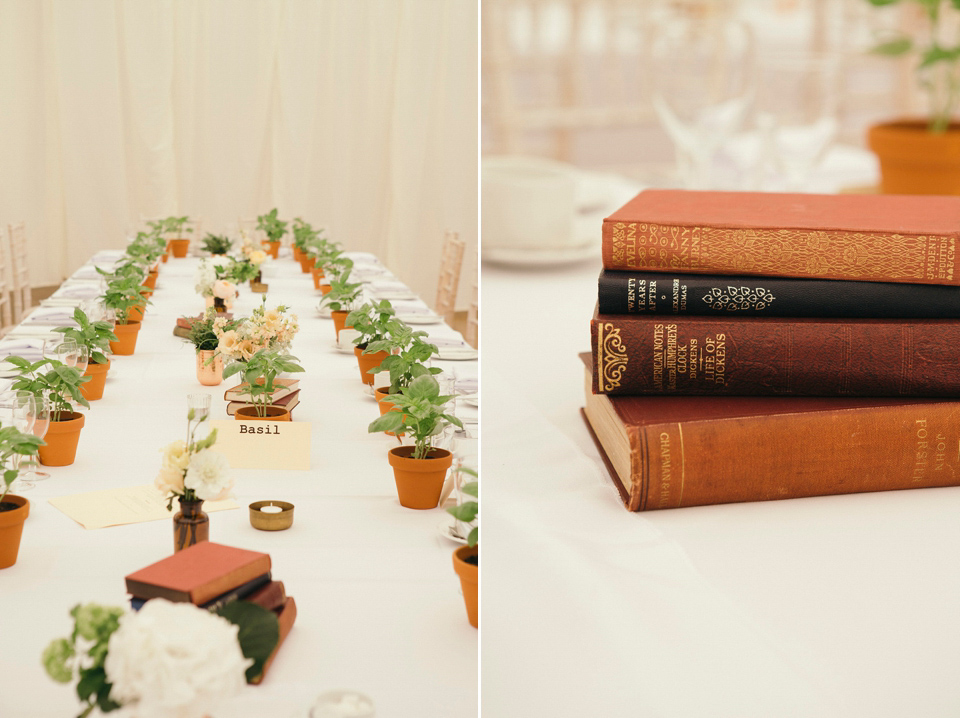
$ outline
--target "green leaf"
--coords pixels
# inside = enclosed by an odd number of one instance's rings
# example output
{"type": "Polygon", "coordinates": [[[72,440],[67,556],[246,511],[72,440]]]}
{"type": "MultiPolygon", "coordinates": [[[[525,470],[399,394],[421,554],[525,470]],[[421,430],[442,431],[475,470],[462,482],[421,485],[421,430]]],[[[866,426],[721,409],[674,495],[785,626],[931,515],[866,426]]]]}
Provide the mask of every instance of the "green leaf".
{"type": "Polygon", "coordinates": [[[940,62],[956,60],[957,55],[957,50],[943,48],[937,45],[934,45],[923,53],[918,69],[923,69],[940,62]]]}
{"type": "Polygon", "coordinates": [[[258,605],[245,601],[234,601],[220,608],[216,613],[239,627],[238,639],[243,655],[247,658],[253,659],[254,663],[246,670],[247,683],[262,674],[265,662],[279,642],[279,625],[276,615],[258,605]]]}
{"type": "Polygon", "coordinates": [[[472,548],[476,546],[478,542],[478,537],[479,527],[474,527],[468,536],[467,541],[467,545],[472,548]]]}
{"type": "Polygon", "coordinates": [[[106,675],[104,670],[101,666],[100,668],[93,668],[79,671],[81,677],[76,686],[76,691],[79,698],[84,701],[88,700],[91,696],[97,693],[106,683],[106,675]]]}
{"type": "Polygon", "coordinates": [[[466,523],[472,523],[478,514],[478,502],[470,501],[457,506],[451,507],[447,509],[448,513],[449,513],[459,520],[466,523]]]}
{"type": "Polygon", "coordinates": [[[395,431],[403,427],[404,421],[403,416],[400,412],[390,411],[371,423],[368,428],[368,433],[375,433],[387,431],[395,431]]]}
{"type": "Polygon", "coordinates": [[[908,37],[902,36],[881,42],[870,49],[869,53],[891,57],[895,57],[903,55],[909,52],[913,49],[913,41],[908,37]]]}

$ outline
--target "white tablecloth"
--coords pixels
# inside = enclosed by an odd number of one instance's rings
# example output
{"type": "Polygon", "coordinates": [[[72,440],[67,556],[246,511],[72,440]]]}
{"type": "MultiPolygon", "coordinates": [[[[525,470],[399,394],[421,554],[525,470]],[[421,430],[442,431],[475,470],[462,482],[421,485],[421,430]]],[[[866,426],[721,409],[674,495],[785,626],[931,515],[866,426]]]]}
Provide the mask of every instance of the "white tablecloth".
{"type": "MultiPolygon", "coordinates": [[[[335,351],[333,322],[319,317],[316,308],[320,294],[291,258],[280,258],[264,272],[269,285],[268,306],[287,304],[299,315],[301,330],[292,347],[305,368],[295,420],[312,422],[312,468],[309,472],[236,470],[236,497],[241,509],[210,514],[210,539],[271,554],[274,576],[297,601],[298,619],[262,685],[248,688],[216,717],[304,716],[317,695],[327,689],[348,688],[367,693],[376,703],[378,717],[473,717],[477,711],[477,631],[468,624],[450,554],[456,546],[439,535],[438,524],[448,515],[441,510],[419,511],[400,508],[386,452],[397,440],[367,432],[367,424],[379,415],[375,400],[363,391],[355,357],[335,351]],[[294,528],[281,532],[259,532],[249,525],[247,504],[260,499],[288,500],[296,504],[294,528]]],[[[48,498],[72,493],[152,482],[160,462],[160,448],[184,433],[187,394],[202,391],[213,393],[213,418],[226,418],[223,391],[235,381],[207,389],[196,381],[193,347],[171,334],[177,317],[201,312],[204,301],[192,289],[196,259],[172,259],[164,265],[133,356],[114,357],[103,399],[92,403],[73,466],[49,469],[52,477],[24,495],[32,502],[16,566],[0,571],[0,714],[5,718],[71,716],[79,711],[73,688],[51,682],[39,661],[47,642],[70,632],[69,609],[78,602],[125,603],[124,575],[172,553],[172,520],[87,531],[47,503],[48,498]]],[[[244,286],[234,312],[246,315],[261,300],[244,286]]],[[[457,371],[458,377],[477,376],[476,362],[435,362],[457,371]]],[[[440,336],[460,336],[444,324],[421,327],[440,336]]],[[[477,454],[469,441],[459,448],[477,454]]]]}
{"type": "Polygon", "coordinates": [[[483,446],[483,715],[490,718],[521,716],[634,718],[638,716],[736,718],[957,716],[960,712],[960,612],[956,609],[960,598],[960,488],[892,492],[633,513],[625,511],[581,419],[584,371],[577,353],[589,350],[589,321],[597,296],[598,259],[563,268],[508,268],[484,263],[482,288],[485,427],[483,446]]]}

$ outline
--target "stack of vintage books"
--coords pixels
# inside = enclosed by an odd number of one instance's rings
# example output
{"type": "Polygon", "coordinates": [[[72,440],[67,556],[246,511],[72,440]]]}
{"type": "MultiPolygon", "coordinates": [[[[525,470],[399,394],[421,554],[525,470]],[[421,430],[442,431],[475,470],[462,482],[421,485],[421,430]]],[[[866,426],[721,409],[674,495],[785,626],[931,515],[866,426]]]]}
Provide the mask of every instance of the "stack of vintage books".
{"type": "Polygon", "coordinates": [[[147,600],[163,598],[173,602],[187,602],[211,610],[216,610],[233,601],[241,600],[255,603],[277,615],[279,627],[279,642],[265,663],[262,672],[249,681],[256,684],[261,681],[295,622],[297,610],[293,597],[286,595],[283,583],[272,579],[270,556],[268,554],[202,541],[127,576],[125,580],[132,608],[139,610],[147,600]]]}
{"type": "MultiPolygon", "coordinates": [[[[299,379],[278,378],[274,380],[274,389],[268,402],[268,406],[275,407],[291,412],[299,403],[299,379]]],[[[242,383],[225,391],[224,400],[228,402],[226,411],[229,416],[233,416],[239,408],[246,406],[253,406],[252,397],[249,391],[249,385],[242,383]]]]}
{"type": "Polygon", "coordinates": [[[768,194],[665,190],[643,192],[603,222],[603,269],[587,366],[586,417],[628,509],[638,510],[960,484],[960,334],[960,277],[956,245],[960,232],[960,197],[768,194]]]}

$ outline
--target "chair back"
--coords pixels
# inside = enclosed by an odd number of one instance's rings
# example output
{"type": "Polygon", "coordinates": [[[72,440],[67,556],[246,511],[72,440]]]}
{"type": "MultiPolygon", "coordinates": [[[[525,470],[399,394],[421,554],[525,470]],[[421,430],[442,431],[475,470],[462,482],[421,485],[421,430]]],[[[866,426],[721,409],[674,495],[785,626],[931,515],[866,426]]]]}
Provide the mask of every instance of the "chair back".
{"type": "Polygon", "coordinates": [[[441,262],[435,311],[446,320],[448,324],[452,324],[461,269],[465,247],[465,243],[456,232],[446,231],[442,251],[441,262]]]}

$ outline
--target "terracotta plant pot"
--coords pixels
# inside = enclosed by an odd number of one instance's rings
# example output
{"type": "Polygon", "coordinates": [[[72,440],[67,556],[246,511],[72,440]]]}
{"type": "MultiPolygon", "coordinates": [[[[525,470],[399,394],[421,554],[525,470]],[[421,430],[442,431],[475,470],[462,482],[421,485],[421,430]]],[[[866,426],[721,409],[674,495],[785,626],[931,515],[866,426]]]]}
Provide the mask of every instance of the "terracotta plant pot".
{"type": "Polygon", "coordinates": [[[12,494],[7,494],[0,503],[0,509],[10,508],[6,504],[13,504],[14,508],[7,510],[0,510],[0,569],[7,568],[15,564],[17,560],[23,526],[25,521],[29,514],[30,505],[28,499],[12,494]]]}
{"type": "Polygon", "coordinates": [[[452,464],[452,453],[444,449],[431,449],[426,459],[411,459],[415,446],[401,446],[389,450],[388,455],[389,464],[393,467],[400,505],[414,509],[432,509],[437,507],[447,471],[452,464]]]}
{"type": "Polygon", "coordinates": [[[868,132],[868,146],[878,157],[881,169],[881,191],[886,194],[919,194],[960,195],[960,123],[952,123],[946,132],[939,134],[929,133],[925,120],[901,120],[872,126],[868,132]]]}
{"type": "Polygon", "coordinates": [[[332,289],[332,286],[329,284],[321,284],[319,288],[322,294],[325,295],[329,293],[332,289]]]}
{"type": "Polygon", "coordinates": [[[339,340],[339,332],[345,328],[345,320],[349,313],[345,311],[332,311],[331,314],[334,324],[338,342],[339,340]]]}
{"type": "Polygon", "coordinates": [[[90,381],[84,383],[80,385],[80,389],[81,395],[89,401],[102,399],[107,373],[110,367],[110,362],[108,359],[105,364],[101,364],[90,361],[83,375],[91,377],[90,381]]]}
{"type": "Polygon", "coordinates": [[[290,412],[279,407],[270,406],[266,407],[266,416],[259,416],[256,406],[245,406],[237,409],[234,415],[234,419],[247,421],[251,420],[268,421],[292,421],[290,412]]]}
{"type": "Polygon", "coordinates": [[[143,285],[148,287],[152,290],[155,289],[156,282],[158,277],[158,272],[152,271],[148,273],[146,280],[144,280],[143,285]]]}
{"type": "Polygon", "coordinates": [[[295,243],[292,247],[292,253],[294,260],[299,262],[300,257],[302,253],[302,251],[295,243]]]}
{"type": "Polygon", "coordinates": [[[312,267],[310,271],[313,279],[315,290],[322,290],[322,280],[326,277],[323,268],[312,267]]]}
{"type": "Polygon", "coordinates": [[[222,383],[223,363],[222,355],[215,355],[215,350],[198,350],[196,353],[196,373],[199,383],[205,386],[216,386],[222,383]]]}
{"type": "Polygon", "coordinates": [[[161,257],[161,261],[162,263],[166,263],[168,261],[169,257],[169,242],[168,244],[167,249],[163,255],[161,257]]]}
{"type": "Polygon", "coordinates": [[[178,238],[169,240],[168,245],[172,254],[176,258],[185,258],[187,255],[190,243],[190,238],[178,238]]]}
{"type": "Polygon", "coordinates": [[[135,351],[138,335],[141,325],[139,321],[129,321],[123,324],[117,323],[114,328],[114,333],[118,338],[118,342],[110,341],[111,352],[118,355],[132,355],[135,351]]]}
{"type": "Polygon", "coordinates": [[[74,463],[81,430],[86,422],[83,414],[76,412],[61,414],[61,420],[50,422],[47,433],[44,438],[46,445],[39,447],[39,462],[46,466],[65,466],[74,463]]]}
{"type": "Polygon", "coordinates": [[[299,261],[302,273],[309,273],[314,265],[314,260],[310,255],[305,253],[301,255],[299,261]]]}
{"type": "Polygon", "coordinates": [[[272,258],[277,259],[279,251],[281,244],[278,240],[278,242],[263,241],[262,246],[265,252],[272,258]]]}
{"type": "Polygon", "coordinates": [[[144,306],[143,305],[131,308],[128,312],[127,316],[129,321],[141,322],[143,319],[144,306]]]}
{"type": "MultiPolygon", "coordinates": [[[[386,401],[387,397],[390,396],[389,391],[389,387],[381,387],[374,390],[374,393],[377,400],[381,417],[390,411],[400,411],[392,402],[386,401]]],[[[397,435],[395,432],[389,431],[384,431],[385,435],[393,436],[397,435]]],[[[405,432],[400,432],[399,435],[403,436],[405,432]]]]}
{"type": "Polygon", "coordinates": [[[357,358],[361,375],[361,379],[364,384],[373,385],[374,381],[374,376],[368,372],[379,365],[389,354],[383,351],[374,353],[364,354],[362,349],[355,347],[354,352],[357,358]]]}
{"type": "Polygon", "coordinates": [[[467,557],[478,557],[478,547],[464,546],[453,552],[453,562],[455,570],[460,579],[465,606],[469,622],[474,628],[478,627],[478,580],[479,566],[466,562],[467,557]]]}

